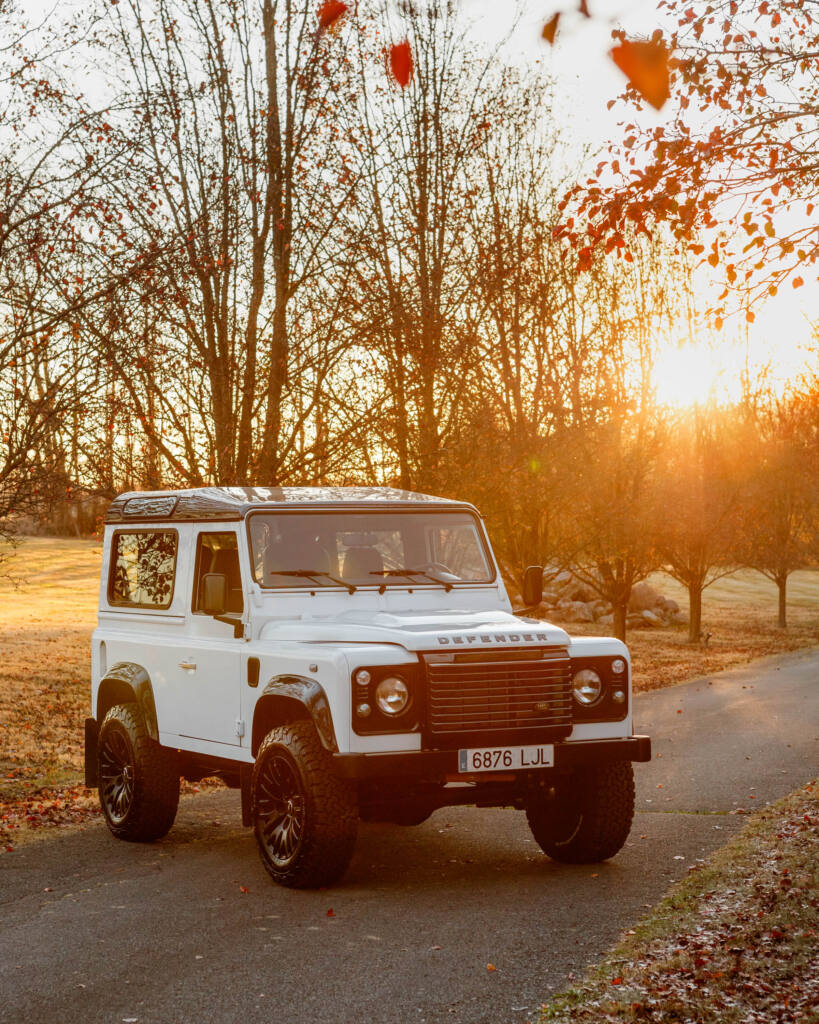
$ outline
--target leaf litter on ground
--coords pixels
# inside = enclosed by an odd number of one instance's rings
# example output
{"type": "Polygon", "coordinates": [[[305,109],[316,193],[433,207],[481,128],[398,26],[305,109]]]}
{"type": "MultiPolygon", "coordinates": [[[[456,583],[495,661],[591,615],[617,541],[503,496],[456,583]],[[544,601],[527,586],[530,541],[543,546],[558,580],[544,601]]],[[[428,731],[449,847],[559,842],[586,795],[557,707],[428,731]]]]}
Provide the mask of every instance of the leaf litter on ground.
{"type": "Polygon", "coordinates": [[[741,832],[704,864],[696,866],[642,922],[623,934],[622,942],[577,986],[558,996],[542,1010],[541,1024],[642,1024],[800,1024],[819,1021],[819,783],[815,780],[751,817],[741,832]]]}

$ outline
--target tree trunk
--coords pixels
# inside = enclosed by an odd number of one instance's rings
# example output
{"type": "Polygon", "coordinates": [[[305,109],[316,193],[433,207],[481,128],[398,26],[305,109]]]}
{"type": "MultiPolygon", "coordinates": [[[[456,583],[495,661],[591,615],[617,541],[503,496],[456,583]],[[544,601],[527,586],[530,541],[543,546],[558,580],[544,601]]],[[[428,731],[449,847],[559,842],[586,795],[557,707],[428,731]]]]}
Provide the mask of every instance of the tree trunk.
{"type": "Polygon", "coordinates": [[[702,627],[702,587],[700,581],[690,581],[688,585],[689,605],[689,618],[688,641],[695,644],[699,641],[702,627]]]}
{"type": "Polygon", "coordinates": [[[614,636],[622,641],[626,641],[626,621],[628,600],[622,602],[615,602],[613,605],[613,628],[614,636]]]}
{"type": "Polygon", "coordinates": [[[787,582],[788,578],[787,574],[777,575],[776,583],[778,590],[778,627],[782,629],[787,629],[786,605],[787,601],[787,582]]]}

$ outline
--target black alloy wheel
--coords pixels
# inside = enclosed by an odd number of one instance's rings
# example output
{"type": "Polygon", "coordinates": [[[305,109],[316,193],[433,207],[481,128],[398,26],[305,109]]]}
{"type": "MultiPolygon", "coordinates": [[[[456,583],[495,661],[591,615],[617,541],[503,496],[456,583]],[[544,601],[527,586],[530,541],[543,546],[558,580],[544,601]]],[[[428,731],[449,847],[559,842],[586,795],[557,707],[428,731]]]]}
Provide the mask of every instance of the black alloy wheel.
{"type": "Polygon", "coordinates": [[[285,870],[295,861],[304,837],[306,818],[306,798],[298,771],[291,756],[281,747],[265,760],[258,777],[257,816],[260,838],[266,845],[268,855],[273,865],[280,870],[285,870]]]}
{"type": "Polygon", "coordinates": [[[135,763],[134,752],[127,733],[122,728],[111,728],[105,731],[99,749],[99,784],[100,798],[107,818],[116,825],[120,825],[127,817],[134,799],[135,763]]]}

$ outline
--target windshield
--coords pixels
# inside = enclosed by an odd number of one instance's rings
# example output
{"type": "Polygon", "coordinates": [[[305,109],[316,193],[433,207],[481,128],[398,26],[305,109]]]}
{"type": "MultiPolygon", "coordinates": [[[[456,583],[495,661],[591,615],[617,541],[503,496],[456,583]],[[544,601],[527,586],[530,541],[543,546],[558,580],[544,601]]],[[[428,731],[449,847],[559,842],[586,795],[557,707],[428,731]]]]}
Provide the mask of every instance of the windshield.
{"type": "Polygon", "coordinates": [[[462,583],[492,583],[495,575],[476,516],[468,512],[321,512],[256,512],[248,517],[252,564],[255,579],[265,588],[304,588],[373,586],[377,587],[442,586],[447,590],[462,583]]]}

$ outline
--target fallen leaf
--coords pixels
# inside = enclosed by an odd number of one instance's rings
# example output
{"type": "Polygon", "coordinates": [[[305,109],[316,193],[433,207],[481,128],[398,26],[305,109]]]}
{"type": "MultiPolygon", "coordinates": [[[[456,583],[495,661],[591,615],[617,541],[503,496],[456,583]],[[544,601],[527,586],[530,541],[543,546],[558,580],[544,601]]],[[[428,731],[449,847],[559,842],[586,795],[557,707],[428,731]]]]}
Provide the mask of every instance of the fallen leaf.
{"type": "Polygon", "coordinates": [[[613,978],[611,982],[612,985],[618,985],[622,984],[622,978],[618,976],[618,977],[613,978]]]}
{"type": "Polygon", "coordinates": [[[593,873],[589,876],[592,878],[596,878],[599,877],[599,873],[593,873]]]}
{"type": "Polygon", "coordinates": [[[328,917],[335,917],[334,909],[330,908],[329,908],[326,913],[327,918],[328,917]]]}
{"type": "Polygon", "coordinates": [[[340,0],[326,0],[319,9],[318,15],[319,25],[319,32],[325,31],[334,27],[342,16],[348,11],[348,5],[340,0]]]}
{"type": "Polygon", "coordinates": [[[246,894],[249,892],[249,889],[243,885],[242,884],[239,888],[241,893],[246,894]]]}
{"type": "Polygon", "coordinates": [[[668,52],[664,43],[660,39],[644,40],[625,40],[610,51],[610,56],[641,96],[657,109],[660,110],[669,97],[669,83],[668,52]]]}
{"type": "Polygon", "coordinates": [[[491,963],[487,963],[487,971],[492,972],[498,971],[495,965],[491,963]]]}
{"type": "Polygon", "coordinates": [[[543,25],[542,36],[549,44],[553,46],[560,18],[560,12],[557,12],[543,25]]]}
{"type": "Polygon", "coordinates": [[[407,39],[401,42],[393,45],[390,50],[390,67],[392,74],[396,81],[402,88],[407,85],[412,74],[413,66],[410,44],[407,39]]]}

